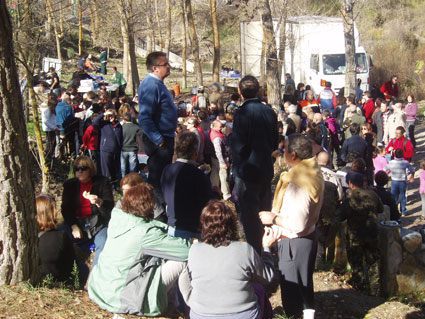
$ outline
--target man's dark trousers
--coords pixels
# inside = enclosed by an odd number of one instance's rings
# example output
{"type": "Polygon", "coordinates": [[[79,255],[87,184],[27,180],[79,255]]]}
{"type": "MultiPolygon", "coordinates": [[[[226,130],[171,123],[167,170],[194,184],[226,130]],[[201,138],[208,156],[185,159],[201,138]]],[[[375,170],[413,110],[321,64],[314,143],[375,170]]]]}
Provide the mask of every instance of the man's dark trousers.
{"type": "Polygon", "coordinates": [[[174,137],[169,137],[163,136],[163,145],[160,147],[156,145],[144,134],[143,137],[143,141],[145,153],[149,156],[147,163],[149,173],[148,178],[148,183],[154,187],[154,193],[159,204],[163,204],[164,202],[160,181],[163,170],[167,165],[171,163],[174,151],[174,137]]]}
{"type": "Polygon", "coordinates": [[[237,205],[240,215],[240,219],[243,226],[246,239],[249,244],[260,254],[262,249],[262,239],[264,231],[264,227],[258,215],[261,210],[270,211],[272,206],[272,198],[270,181],[247,182],[238,177],[235,177],[235,189],[237,197],[237,205]]]}

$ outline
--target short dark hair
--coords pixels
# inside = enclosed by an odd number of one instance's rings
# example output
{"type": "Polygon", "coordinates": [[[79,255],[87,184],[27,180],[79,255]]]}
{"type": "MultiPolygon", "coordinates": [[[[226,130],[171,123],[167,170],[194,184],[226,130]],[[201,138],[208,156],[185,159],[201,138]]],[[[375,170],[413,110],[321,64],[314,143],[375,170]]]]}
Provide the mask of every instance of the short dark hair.
{"type": "Polygon", "coordinates": [[[312,151],[312,143],[309,138],[303,135],[298,133],[295,133],[288,136],[288,149],[289,153],[295,152],[296,153],[298,158],[302,160],[310,158],[313,156],[312,151]]]}
{"type": "Polygon", "coordinates": [[[352,103],[350,104],[354,104],[356,103],[355,99],[356,99],[354,95],[350,94],[346,99],[347,103],[349,101],[352,103]]]}
{"type": "Polygon", "coordinates": [[[404,153],[402,148],[397,148],[395,151],[394,156],[395,154],[395,158],[404,158],[404,153]]]}
{"type": "Polygon", "coordinates": [[[239,87],[241,94],[245,99],[254,98],[258,96],[259,88],[260,88],[258,80],[253,76],[251,75],[246,75],[239,83],[239,87]]]}
{"type": "Polygon", "coordinates": [[[146,59],[146,65],[148,72],[152,72],[153,70],[153,66],[157,66],[158,64],[158,58],[161,57],[165,57],[167,56],[166,53],[159,51],[156,51],[149,53],[146,59]]]}
{"type": "Polygon", "coordinates": [[[231,100],[234,101],[238,101],[240,98],[239,94],[235,93],[234,92],[231,96],[231,100]]]}
{"type": "Polygon", "coordinates": [[[122,210],[135,216],[143,218],[148,221],[153,218],[153,213],[155,202],[155,198],[153,194],[153,187],[149,184],[143,183],[134,186],[127,190],[123,197],[122,204],[122,210]]]}
{"type": "Polygon", "coordinates": [[[360,157],[358,158],[356,158],[352,163],[351,167],[351,171],[353,171],[357,172],[362,173],[362,174],[366,172],[366,163],[364,159],[360,157]]]}
{"type": "Polygon", "coordinates": [[[405,130],[403,126],[398,126],[396,129],[396,131],[399,130],[402,132],[403,135],[405,132],[405,130]]]}
{"type": "Polygon", "coordinates": [[[199,142],[198,138],[196,134],[192,132],[182,132],[177,138],[175,151],[178,158],[188,159],[189,160],[193,158],[196,153],[198,148],[199,142]]]}
{"type": "Polygon", "coordinates": [[[349,171],[346,176],[346,179],[347,183],[350,183],[357,187],[358,187],[362,188],[364,185],[364,174],[356,171],[349,171]]]}
{"type": "Polygon", "coordinates": [[[125,113],[122,117],[124,121],[129,122],[131,122],[131,114],[129,113],[125,113]]]}
{"type": "Polygon", "coordinates": [[[214,246],[212,247],[228,246],[233,241],[238,241],[239,239],[236,216],[230,207],[223,201],[216,201],[210,201],[202,211],[200,218],[201,230],[201,239],[204,243],[214,246]]]}
{"type": "Polygon", "coordinates": [[[354,135],[359,135],[360,131],[360,125],[357,123],[351,123],[350,127],[349,128],[351,134],[354,135]]]}
{"type": "Polygon", "coordinates": [[[208,118],[208,114],[204,111],[202,111],[202,110],[198,112],[198,116],[201,121],[206,120],[208,118]]]}
{"type": "Polygon", "coordinates": [[[331,115],[331,113],[329,109],[325,109],[324,111],[323,109],[322,115],[328,117],[332,116],[331,115]]]}
{"type": "Polygon", "coordinates": [[[332,87],[332,83],[330,81],[326,81],[325,86],[331,88],[332,87]]]}
{"type": "Polygon", "coordinates": [[[389,179],[387,173],[384,171],[380,171],[375,174],[375,178],[374,178],[377,185],[378,186],[383,186],[387,184],[389,179]]]}

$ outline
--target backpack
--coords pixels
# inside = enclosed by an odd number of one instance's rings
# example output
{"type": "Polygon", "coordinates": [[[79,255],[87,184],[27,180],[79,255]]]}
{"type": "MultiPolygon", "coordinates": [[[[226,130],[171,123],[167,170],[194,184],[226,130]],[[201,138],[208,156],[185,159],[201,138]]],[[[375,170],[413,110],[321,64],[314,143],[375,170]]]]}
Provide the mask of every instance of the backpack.
{"type": "Polygon", "coordinates": [[[201,109],[203,108],[207,108],[208,104],[207,99],[204,95],[205,94],[198,94],[197,96],[197,100],[195,104],[195,107],[201,109]]]}

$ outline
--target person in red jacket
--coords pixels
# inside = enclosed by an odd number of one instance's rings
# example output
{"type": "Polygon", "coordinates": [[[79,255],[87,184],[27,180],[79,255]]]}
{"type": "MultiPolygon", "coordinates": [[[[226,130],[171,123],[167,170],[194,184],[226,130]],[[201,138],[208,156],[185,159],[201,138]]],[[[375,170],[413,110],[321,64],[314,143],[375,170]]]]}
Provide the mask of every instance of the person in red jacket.
{"type": "Polygon", "coordinates": [[[82,139],[83,143],[81,147],[82,149],[87,151],[89,157],[95,162],[98,167],[99,165],[99,133],[97,129],[91,125],[85,131],[82,139]]]}
{"type": "Polygon", "coordinates": [[[395,75],[393,75],[390,81],[386,82],[381,86],[380,90],[384,95],[386,100],[390,100],[393,99],[398,98],[399,94],[398,85],[398,77],[395,75]]]}
{"type": "Polygon", "coordinates": [[[400,126],[396,128],[396,137],[391,140],[388,144],[386,148],[386,152],[387,154],[391,154],[396,150],[400,148],[403,150],[404,158],[406,160],[410,162],[413,156],[414,151],[413,146],[413,145],[409,139],[404,136],[405,130],[402,126],[400,126]]]}
{"type": "Polygon", "coordinates": [[[372,123],[372,116],[374,112],[375,108],[375,104],[372,98],[371,99],[371,94],[369,91],[365,91],[363,94],[362,99],[363,105],[362,110],[366,120],[368,123],[372,123]]]}

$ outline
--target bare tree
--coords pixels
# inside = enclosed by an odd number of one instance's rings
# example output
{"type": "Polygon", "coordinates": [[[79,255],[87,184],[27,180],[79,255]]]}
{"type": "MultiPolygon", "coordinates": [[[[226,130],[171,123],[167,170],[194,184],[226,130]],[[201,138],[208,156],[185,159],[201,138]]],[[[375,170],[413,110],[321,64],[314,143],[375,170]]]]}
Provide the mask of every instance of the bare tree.
{"type": "Polygon", "coordinates": [[[212,23],[213,37],[214,48],[213,61],[213,81],[215,82],[219,82],[220,80],[220,43],[219,30],[217,18],[216,5],[216,0],[210,0],[210,6],[212,23]]]}
{"type": "Polygon", "coordinates": [[[78,0],[78,21],[79,35],[78,48],[79,56],[83,55],[82,54],[82,49],[83,31],[83,27],[82,8],[82,0],[78,0]]]}
{"type": "Polygon", "coordinates": [[[343,10],[342,14],[343,16],[344,27],[345,47],[345,66],[346,70],[345,75],[345,87],[344,92],[346,96],[351,94],[355,94],[356,90],[356,75],[355,52],[354,23],[354,12],[355,0],[342,0],[343,10]]]}
{"type": "Polygon", "coordinates": [[[118,0],[117,4],[120,15],[122,38],[123,36],[123,76],[128,80],[128,85],[132,90],[133,96],[137,90],[140,81],[138,73],[136,56],[135,52],[134,29],[133,4],[133,0],[118,0]]]}
{"type": "Polygon", "coordinates": [[[279,64],[277,58],[277,49],[275,36],[273,28],[273,22],[269,2],[268,0],[261,0],[261,16],[263,32],[264,42],[267,48],[265,52],[266,64],[266,75],[267,91],[268,103],[273,107],[277,109],[280,107],[281,101],[281,88],[279,78],[279,70],[278,72],[279,64]]]}
{"type": "Polygon", "coordinates": [[[99,19],[97,1],[95,0],[91,0],[90,9],[90,17],[92,34],[91,37],[92,35],[93,44],[96,45],[98,37],[98,33],[99,19]]]}
{"type": "Polygon", "coordinates": [[[156,0],[154,1],[155,7],[155,14],[157,27],[159,35],[160,51],[162,51],[164,47],[164,43],[162,33],[161,23],[158,6],[158,0],[156,0]]]}
{"type": "Polygon", "coordinates": [[[192,10],[191,0],[185,0],[185,6],[189,31],[190,38],[192,43],[192,50],[195,63],[195,68],[197,83],[198,87],[203,85],[203,77],[201,64],[200,59],[199,45],[198,38],[196,32],[195,23],[193,15],[192,10]]]}
{"type": "Polygon", "coordinates": [[[166,0],[167,20],[166,18],[167,24],[166,32],[165,45],[165,53],[167,54],[167,58],[169,55],[169,51],[171,40],[171,0],[166,0]]]}
{"type": "Polygon", "coordinates": [[[35,67],[41,58],[46,43],[43,40],[37,26],[42,24],[44,16],[42,17],[38,14],[40,9],[37,5],[37,3],[30,0],[25,0],[23,3],[22,15],[19,24],[18,22],[19,28],[15,29],[15,41],[18,54],[16,57],[23,66],[27,81],[27,86],[29,94],[29,99],[33,116],[34,132],[37,146],[38,154],[37,160],[42,172],[42,190],[46,193],[49,189],[50,179],[49,168],[46,163],[43,148],[38,109],[38,103],[34,89],[33,76],[35,67]]]}
{"type": "Polygon", "coordinates": [[[185,0],[181,0],[181,9],[182,29],[182,48],[182,78],[183,80],[182,87],[185,88],[187,87],[187,36],[186,19],[185,0]]]}
{"type": "Polygon", "coordinates": [[[39,278],[38,261],[37,228],[35,221],[35,206],[34,193],[30,171],[27,137],[17,72],[14,57],[15,57],[12,36],[13,32],[8,10],[4,0],[0,0],[0,116],[0,133],[2,137],[2,143],[0,143],[0,190],[0,280],[0,284],[15,284],[22,281],[29,280],[34,283],[39,278]]]}
{"type": "Polygon", "coordinates": [[[53,26],[54,33],[55,37],[57,52],[57,58],[61,60],[62,60],[61,47],[60,38],[60,34],[57,28],[56,20],[54,15],[54,11],[51,0],[46,0],[47,8],[48,12],[48,16],[53,26]]]}

